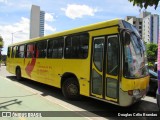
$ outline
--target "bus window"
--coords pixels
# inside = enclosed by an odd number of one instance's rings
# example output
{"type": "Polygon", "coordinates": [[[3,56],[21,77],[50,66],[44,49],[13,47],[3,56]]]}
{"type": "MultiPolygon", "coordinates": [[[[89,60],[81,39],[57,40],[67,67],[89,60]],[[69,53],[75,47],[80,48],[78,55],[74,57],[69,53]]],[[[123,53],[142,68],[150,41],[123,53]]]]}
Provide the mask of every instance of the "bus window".
{"type": "Polygon", "coordinates": [[[12,46],[12,51],[11,58],[14,58],[15,57],[15,53],[16,51],[15,50],[16,46],[14,46],[13,48],[12,46]]]}
{"type": "Polygon", "coordinates": [[[19,58],[24,58],[24,45],[20,45],[22,46],[17,46],[16,49],[16,56],[14,57],[19,58]]]}
{"type": "Polygon", "coordinates": [[[89,39],[89,35],[87,34],[80,34],[82,35],[77,35],[69,36],[66,38],[65,49],[65,58],[78,58],[83,59],[87,58],[88,54],[88,49],[89,39]]]}
{"type": "Polygon", "coordinates": [[[32,44],[28,44],[27,47],[27,53],[26,58],[34,58],[34,43],[30,43],[32,44]]]}
{"type": "Polygon", "coordinates": [[[119,57],[118,58],[119,55],[117,51],[119,51],[119,42],[117,36],[116,37],[112,37],[108,38],[107,51],[108,49],[107,54],[107,64],[108,62],[107,69],[107,73],[113,75],[117,75],[118,73],[118,69],[119,61],[118,63],[119,57]]]}
{"type": "Polygon", "coordinates": [[[8,47],[7,57],[8,56],[10,58],[11,47],[8,47]]]}
{"type": "Polygon", "coordinates": [[[102,71],[102,66],[103,68],[102,64],[103,66],[103,56],[104,48],[103,50],[104,46],[104,39],[102,38],[97,38],[99,39],[95,39],[94,44],[94,49],[93,60],[95,64],[95,65],[99,71],[102,71]]]}
{"type": "Polygon", "coordinates": [[[38,43],[37,41],[36,48],[37,46],[36,53],[36,58],[45,58],[46,56],[46,55],[47,41],[39,41],[38,43]]]}
{"type": "Polygon", "coordinates": [[[88,51],[89,45],[88,47],[89,43],[89,35],[87,34],[82,34],[84,35],[80,35],[80,49],[79,53],[81,58],[87,58],[88,56],[88,51]]]}
{"type": "Polygon", "coordinates": [[[63,56],[64,41],[64,38],[56,38],[58,39],[53,39],[49,40],[48,45],[48,58],[62,58],[63,56]]]}
{"type": "Polygon", "coordinates": [[[24,58],[25,53],[24,50],[25,46],[23,45],[22,44],[19,48],[19,56],[20,58],[24,58]]]}
{"type": "Polygon", "coordinates": [[[15,58],[19,58],[19,46],[16,46],[16,51],[15,58]]]}

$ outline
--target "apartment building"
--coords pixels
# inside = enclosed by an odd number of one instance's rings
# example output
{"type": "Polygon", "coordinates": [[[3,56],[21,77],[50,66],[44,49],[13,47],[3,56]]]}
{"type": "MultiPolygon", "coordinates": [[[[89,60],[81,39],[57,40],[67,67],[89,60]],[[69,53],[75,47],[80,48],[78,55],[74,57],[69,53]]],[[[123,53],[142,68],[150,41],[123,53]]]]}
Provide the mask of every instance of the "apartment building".
{"type": "Polygon", "coordinates": [[[151,14],[150,12],[143,11],[145,12],[140,13],[139,18],[138,18],[134,16],[128,16],[124,19],[135,26],[139,32],[143,40],[148,43],[156,43],[156,44],[158,43],[159,29],[159,15],[155,14],[151,14]]]}
{"type": "Polygon", "coordinates": [[[142,23],[143,19],[141,18],[137,18],[134,16],[128,16],[124,19],[135,26],[139,32],[142,37],[142,23]]]}

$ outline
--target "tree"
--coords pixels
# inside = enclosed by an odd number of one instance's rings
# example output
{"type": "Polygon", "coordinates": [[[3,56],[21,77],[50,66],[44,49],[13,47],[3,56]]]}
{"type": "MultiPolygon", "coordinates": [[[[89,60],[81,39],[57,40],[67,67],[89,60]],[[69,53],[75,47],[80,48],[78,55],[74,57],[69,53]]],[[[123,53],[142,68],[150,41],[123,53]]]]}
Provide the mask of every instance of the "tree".
{"type": "Polygon", "coordinates": [[[158,5],[160,0],[129,0],[127,1],[133,2],[133,6],[135,6],[136,5],[141,7],[142,9],[144,7],[146,10],[148,6],[155,6],[155,10],[156,9],[158,5]]]}
{"type": "Polygon", "coordinates": [[[3,48],[3,39],[0,35],[0,49],[3,48]]]}
{"type": "Polygon", "coordinates": [[[153,43],[150,43],[146,45],[147,50],[147,54],[148,62],[152,64],[153,63],[157,60],[157,55],[158,45],[153,43]]]}
{"type": "Polygon", "coordinates": [[[1,53],[3,46],[3,39],[0,35],[0,63],[1,61],[1,53]]]}

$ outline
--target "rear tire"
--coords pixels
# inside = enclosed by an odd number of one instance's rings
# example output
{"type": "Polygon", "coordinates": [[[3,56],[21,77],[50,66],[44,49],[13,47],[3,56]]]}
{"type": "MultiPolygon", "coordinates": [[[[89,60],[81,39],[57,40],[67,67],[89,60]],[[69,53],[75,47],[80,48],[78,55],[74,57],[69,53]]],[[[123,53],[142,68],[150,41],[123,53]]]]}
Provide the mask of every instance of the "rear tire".
{"type": "Polygon", "coordinates": [[[16,70],[16,78],[19,82],[22,78],[21,75],[21,70],[22,69],[18,68],[16,70]]]}
{"type": "Polygon", "coordinates": [[[75,78],[68,78],[67,81],[66,79],[62,85],[62,92],[64,96],[68,99],[73,100],[79,100],[80,98],[79,85],[77,81],[76,82],[75,78]]]}

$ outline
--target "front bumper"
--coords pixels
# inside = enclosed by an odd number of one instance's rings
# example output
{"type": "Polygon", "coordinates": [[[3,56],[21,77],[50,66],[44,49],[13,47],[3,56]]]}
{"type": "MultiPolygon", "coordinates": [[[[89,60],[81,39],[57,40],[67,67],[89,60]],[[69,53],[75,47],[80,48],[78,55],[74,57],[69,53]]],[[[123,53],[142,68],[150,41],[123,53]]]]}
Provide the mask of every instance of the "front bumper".
{"type": "Polygon", "coordinates": [[[125,92],[120,89],[119,93],[120,91],[119,95],[120,93],[119,100],[119,105],[122,106],[129,106],[141,100],[141,98],[145,97],[147,90],[141,90],[139,94],[137,95],[128,95],[128,92],[125,92]]]}

